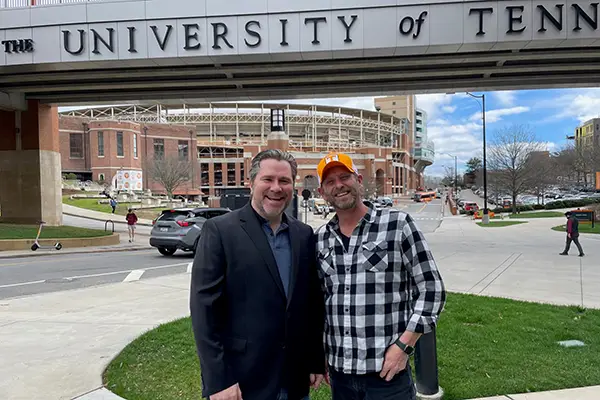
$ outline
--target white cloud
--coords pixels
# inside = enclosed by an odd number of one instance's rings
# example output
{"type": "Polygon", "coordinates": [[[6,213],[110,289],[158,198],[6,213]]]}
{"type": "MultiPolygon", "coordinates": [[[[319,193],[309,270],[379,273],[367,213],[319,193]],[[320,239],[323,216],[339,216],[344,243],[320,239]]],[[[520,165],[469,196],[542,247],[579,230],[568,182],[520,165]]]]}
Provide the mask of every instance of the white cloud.
{"type": "MultiPolygon", "coordinates": [[[[506,108],[502,109],[498,109],[486,111],[486,123],[492,123],[497,122],[501,120],[503,116],[513,115],[527,112],[531,109],[529,107],[521,106],[506,108]]],[[[477,112],[470,117],[470,121],[478,121],[482,119],[482,112],[477,112]]]]}
{"type": "Polygon", "coordinates": [[[458,108],[455,106],[443,106],[442,109],[443,112],[446,113],[452,113],[458,108]]]}
{"type": "Polygon", "coordinates": [[[426,111],[430,121],[435,119],[439,117],[448,111],[444,111],[442,108],[450,106],[452,101],[453,97],[452,95],[444,94],[426,94],[422,95],[416,95],[416,106],[426,111]]]}
{"type": "Polygon", "coordinates": [[[572,89],[564,91],[565,93],[551,99],[539,101],[535,107],[557,110],[553,113],[547,113],[553,115],[545,120],[547,121],[554,121],[569,118],[577,119],[580,124],[590,119],[600,117],[600,88],[593,88],[589,89],[572,89]]]}
{"type": "Polygon", "coordinates": [[[459,173],[464,170],[464,165],[468,159],[481,153],[482,149],[482,125],[474,122],[459,123],[455,123],[441,119],[437,119],[429,124],[428,129],[428,137],[435,142],[435,163],[426,168],[426,174],[434,176],[437,175],[444,175],[444,168],[445,166],[454,168],[454,156],[456,156],[458,165],[459,173]]]}
{"type": "Polygon", "coordinates": [[[273,100],[265,101],[262,103],[275,103],[317,105],[335,106],[368,110],[375,111],[374,102],[375,97],[348,97],[346,98],[332,98],[310,99],[273,100]]]}
{"type": "Polygon", "coordinates": [[[516,92],[514,91],[497,91],[499,92],[494,92],[493,95],[498,102],[503,106],[507,107],[511,107],[515,104],[516,96],[516,92]]]}

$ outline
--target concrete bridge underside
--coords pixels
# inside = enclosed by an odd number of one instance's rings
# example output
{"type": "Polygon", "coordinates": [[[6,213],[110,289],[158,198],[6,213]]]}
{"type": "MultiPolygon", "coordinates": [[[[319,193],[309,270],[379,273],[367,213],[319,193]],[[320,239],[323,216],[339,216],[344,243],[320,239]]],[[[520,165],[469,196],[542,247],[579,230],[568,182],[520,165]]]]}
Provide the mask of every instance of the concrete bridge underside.
{"type": "Polygon", "coordinates": [[[150,60],[136,60],[136,66],[132,67],[131,62],[50,64],[7,66],[1,68],[0,87],[5,94],[9,93],[22,99],[31,99],[50,104],[90,104],[143,101],[178,102],[192,99],[201,101],[234,100],[251,100],[353,96],[472,91],[485,91],[507,89],[528,89],[596,86],[600,79],[600,47],[563,48],[557,47],[552,49],[526,49],[476,53],[421,55],[413,56],[302,61],[205,64],[193,65],[193,60],[163,59],[160,66],[150,60]]]}

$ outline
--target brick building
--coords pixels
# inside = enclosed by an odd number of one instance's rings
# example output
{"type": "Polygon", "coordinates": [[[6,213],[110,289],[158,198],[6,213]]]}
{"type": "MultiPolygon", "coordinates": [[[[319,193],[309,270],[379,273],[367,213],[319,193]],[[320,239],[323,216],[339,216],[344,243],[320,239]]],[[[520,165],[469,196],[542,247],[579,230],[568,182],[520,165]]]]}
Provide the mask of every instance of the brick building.
{"type": "Polygon", "coordinates": [[[298,160],[297,188],[317,189],[316,167],[320,159],[331,151],[344,151],[352,156],[367,185],[371,186],[378,196],[398,196],[412,193],[422,178],[422,171],[417,171],[413,155],[414,131],[412,120],[377,111],[323,106],[287,104],[214,103],[210,104],[188,104],[176,107],[159,105],[96,108],[62,112],[59,117],[62,164],[63,174],[74,173],[81,179],[112,182],[120,171],[142,172],[143,179],[135,189],[149,189],[154,193],[164,193],[163,188],[151,179],[150,166],[155,158],[172,157],[192,161],[192,179],[177,189],[174,194],[192,197],[200,195],[219,196],[222,187],[247,187],[251,160],[260,150],[275,147],[290,151],[298,160]],[[285,109],[286,134],[270,134],[270,108],[285,109]]]}

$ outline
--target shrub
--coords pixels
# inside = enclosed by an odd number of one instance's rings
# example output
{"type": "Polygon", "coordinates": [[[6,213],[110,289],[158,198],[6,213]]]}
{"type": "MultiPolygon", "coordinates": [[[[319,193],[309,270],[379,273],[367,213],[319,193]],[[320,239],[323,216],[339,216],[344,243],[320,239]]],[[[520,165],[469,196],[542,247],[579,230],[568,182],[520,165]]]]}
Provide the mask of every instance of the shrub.
{"type": "Polygon", "coordinates": [[[76,180],[77,178],[76,174],[72,173],[68,173],[66,176],[67,179],[70,180],[76,180]]]}

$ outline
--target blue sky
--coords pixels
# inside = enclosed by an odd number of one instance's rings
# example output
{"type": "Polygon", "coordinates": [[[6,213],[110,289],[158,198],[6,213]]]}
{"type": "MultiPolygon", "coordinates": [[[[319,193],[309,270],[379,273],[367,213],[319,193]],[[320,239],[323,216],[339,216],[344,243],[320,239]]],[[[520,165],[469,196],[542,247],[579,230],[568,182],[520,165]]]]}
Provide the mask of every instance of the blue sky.
{"type": "MultiPolygon", "coordinates": [[[[565,89],[486,92],[486,135],[489,146],[495,131],[514,124],[523,124],[535,133],[537,140],[546,144],[549,151],[556,150],[567,144],[566,135],[572,135],[576,126],[587,119],[600,116],[600,88],[589,89],[565,89]]],[[[435,142],[436,152],[436,162],[426,169],[426,174],[443,176],[444,172],[444,165],[454,166],[454,158],[443,153],[449,153],[458,156],[459,171],[464,170],[464,163],[473,156],[481,156],[482,144],[481,106],[478,100],[461,93],[451,95],[447,94],[437,94],[417,95],[417,106],[426,110],[428,114],[428,137],[435,142]]],[[[374,110],[373,97],[360,97],[362,98],[323,99],[295,101],[361,108],[374,110]]]]}

